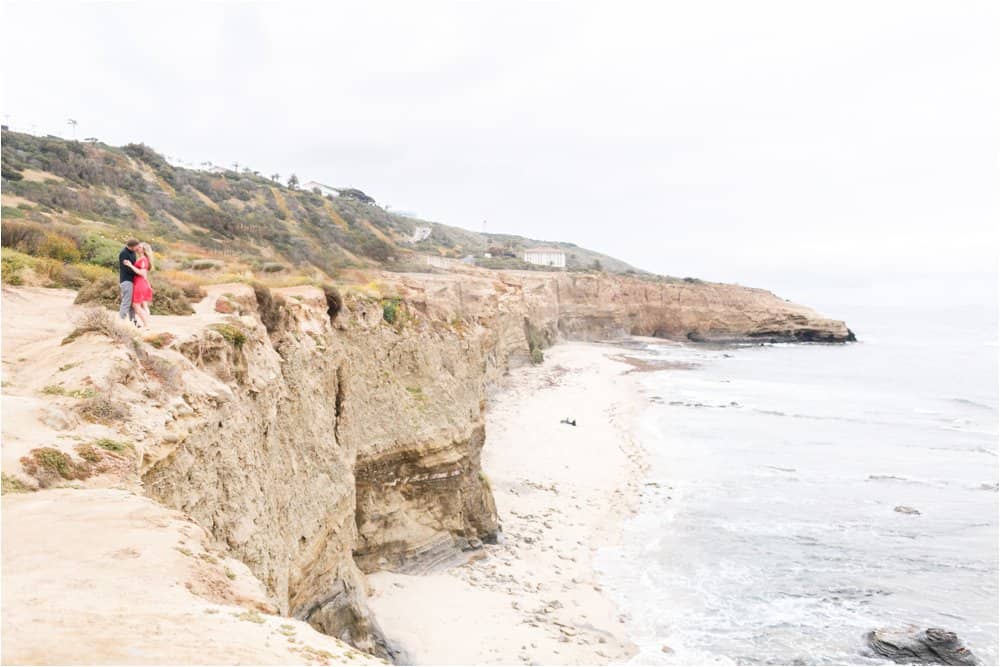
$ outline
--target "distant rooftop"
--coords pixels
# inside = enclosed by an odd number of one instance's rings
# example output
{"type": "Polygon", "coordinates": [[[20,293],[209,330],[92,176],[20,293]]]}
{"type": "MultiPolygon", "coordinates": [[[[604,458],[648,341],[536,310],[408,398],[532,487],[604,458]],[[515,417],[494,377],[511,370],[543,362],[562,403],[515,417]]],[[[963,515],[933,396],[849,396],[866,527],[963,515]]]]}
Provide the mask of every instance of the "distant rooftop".
{"type": "Polygon", "coordinates": [[[528,253],[564,253],[564,250],[554,247],[549,247],[541,246],[539,247],[529,248],[524,250],[523,252],[528,253]]]}

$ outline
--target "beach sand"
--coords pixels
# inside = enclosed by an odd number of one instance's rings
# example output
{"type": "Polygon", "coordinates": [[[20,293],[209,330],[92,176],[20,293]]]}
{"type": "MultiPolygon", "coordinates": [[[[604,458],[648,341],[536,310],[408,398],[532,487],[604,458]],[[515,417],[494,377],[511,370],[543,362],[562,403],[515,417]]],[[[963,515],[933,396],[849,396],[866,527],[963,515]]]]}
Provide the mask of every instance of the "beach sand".
{"type": "Polygon", "coordinates": [[[383,572],[371,575],[373,609],[387,636],[402,648],[411,664],[601,664],[628,659],[635,652],[625,635],[625,619],[602,590],[591,563],[596,550],[618,541],[622,522],[636,508],[643,467],[641,451],[629,432],[634,409],[639,404],[638,389],[628,365],[610,358],[622,348],[601,344],[565,343],[545,351],[545,363],[512,371],[501,390],[491,399],[487,414],[487,437],[482,464],[494,493],[503,530],[503,538],[467,563],[433,574],[411,575],[383,572]],[[560,423],[563,418],[576,419],[576,427],[560,423]]]}

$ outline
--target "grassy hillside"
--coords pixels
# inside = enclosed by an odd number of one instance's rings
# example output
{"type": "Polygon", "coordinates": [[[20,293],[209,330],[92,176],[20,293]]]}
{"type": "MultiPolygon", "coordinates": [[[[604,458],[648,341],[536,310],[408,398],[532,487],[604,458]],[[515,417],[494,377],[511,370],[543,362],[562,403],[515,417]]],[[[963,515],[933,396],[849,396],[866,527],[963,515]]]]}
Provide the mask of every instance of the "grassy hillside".
{"type": "MultiPolygon", "coordinates": [[[[132,235],[150,242],[158,255],[160,280],[184,288],[208,282],[257,279],[273,284],[329,281],[346,269],[428,270],[425,255],[459,258],[474,256],[476,263],[495,268],[533,268],[519,260],[521,250],[543,241],[494,234],[486,235],[394,214],[354,196],[333,197],[291,188],[248,170],[216,173],[175,167],[142,143],[116,147],[6,131],[2,132],[3,278],[6,283],[58,284],[78,288],[110,273],[123,240],[132,235]],[[431,227],[430,237],[413,245],[411,240],[417,227],[431,227]]],[[[569,270],[636,271],[619,260],[566,243],[544,242],[565,248],[569,270]]]]}

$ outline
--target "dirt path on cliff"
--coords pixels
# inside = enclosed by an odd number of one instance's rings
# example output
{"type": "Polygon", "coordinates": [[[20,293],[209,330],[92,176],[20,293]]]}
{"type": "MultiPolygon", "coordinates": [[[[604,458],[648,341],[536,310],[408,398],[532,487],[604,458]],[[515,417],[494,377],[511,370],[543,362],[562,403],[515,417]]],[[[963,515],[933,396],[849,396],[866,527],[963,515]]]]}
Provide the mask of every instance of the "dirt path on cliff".
{"type": "Polygon", "coordinates": [[[483,452],[483,468],[492,485],[505,536],[500,545],[487,545],[482,559],[437,574],[413,576],[382,572],[369,576],[375,590],[371,604],[387,635],[402,646],[416,664],[603,664],[625,660],[634,652],[624,633],[623,617],[602,591],[591,564],[595,550],[618,539],[622,519],[633,510],[642,466],[641,455],[627,428],[639,397],[628,366],[610,359],[620,348],[571,342],[546,351],[545,364],[513,371],[503,391],[492,400],[487,415],[487,440],[483,452]],[[562,418],[576,419],[577,427],[559,423],[562,418]]]}

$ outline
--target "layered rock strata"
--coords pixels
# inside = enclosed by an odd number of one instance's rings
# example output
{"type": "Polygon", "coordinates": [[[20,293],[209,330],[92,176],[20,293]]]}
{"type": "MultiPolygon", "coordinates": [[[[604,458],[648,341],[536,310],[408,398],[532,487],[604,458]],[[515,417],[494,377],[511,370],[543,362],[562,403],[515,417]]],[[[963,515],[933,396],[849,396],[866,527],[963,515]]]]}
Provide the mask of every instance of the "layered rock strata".
{"type": "Polygon", "coordinates": [[[561,338],[594,339],[633,334],[696,340],[852,340],[848,327],[760,290],[713,284],[657,283],[604,275],[477,271],[466,275],[382,275],[376,284],[380,295],[345,289],[344,309],[333,317],[322,291],[306,287],[281,290],[280,317],[265,328],[250,290],[227,286],[238,314],[177,338],[163,354],[184,370],[165,407],[164,432],[145,448],[142,477],[148,495],[189,515],[263,581],[277,608],[360,648],[388,658],[394,654],[368,610],[363,572],[378,570],[423,571],[495,538],[501,527],[490,489],[480,470],[486,392],[512,364],[524,363],[538,350],[561,338]]]}

